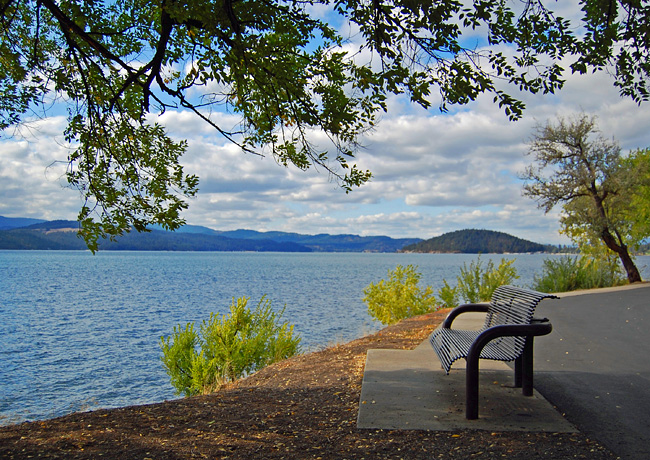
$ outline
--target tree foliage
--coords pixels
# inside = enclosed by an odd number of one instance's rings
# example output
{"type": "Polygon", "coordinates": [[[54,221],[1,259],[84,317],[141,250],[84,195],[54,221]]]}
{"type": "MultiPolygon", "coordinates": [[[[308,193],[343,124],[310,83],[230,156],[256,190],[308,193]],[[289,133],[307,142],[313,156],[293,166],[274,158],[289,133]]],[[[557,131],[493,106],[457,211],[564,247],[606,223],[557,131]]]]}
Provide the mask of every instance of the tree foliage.
{"type": "Polygon", "coordinates": [[[184,328],[180,325],[176,326],[170,336],[161,338],[160,346],[163,353],[162,360],[165,368],[177,393],[189,396],[213,392],[225,383],[231,382],[273,363],[292,356],[299,352],[300,338],[293,335],[293,326],[281,321],[283,312],[274,312],[268,299],[262,298],[254,311],[247,306],[248,298],[243,297],[233,301],[228,315],[211,314],[209,319],[202,322],[198,334],[193,323],[188,323],[184,328]]]}
{"type": "Polygon", "coordinates": [[[260,1],[239,0],[179,2],[172,0],[0,0],[0,129],[18,125],[22,121],[67,107],[68,126],[64,133],[70,145],[68,180],[86,199],[79,216],[87,243],[94,249],[99,237],[119,235],[130,229],[143,230],[152,222],[174,229],[183,223],[181,212],[198,189],[198,179],[184,172],[179,160],[187,145],[173,140],[153,116],[169,110],[187,110],[246,152],[274,157],[278,163],[304,169],[318,165],[333,174],[347,191],[370,180],[370,172],[359,169],[353,162],[360,136],[375,125],[379,111],[386,110],[386,95],[403,93],[425,108],[437,99],[443,111],[453,104],[465,104],[488,92],[512,120],[520,117],[525,105],[509,91],[554,92],[563,86],[561,61],[566,60],[574,73],[610,70],[621,93],[639,102],[648,100],[649,58],[647,36],[650,8],[643,2],[583,0],[581,17],[574,21],[560,17],[537,0],[511,4],[507,1],[360,1],[356,0],[260,1]],[[356,49],[331,24],[335,22],[349,23],[349,30],[358,31],[360,44],[356,49]],[[219,113],[237,113],[242,119],[234,128],[219,123],[219,113]],[[329,143],[316,143],[314,132],[325,133],[329,143]],[[316,15],[327,10],[327,20],[316,15]]]}
{"type": "Polygon", "coordinates": [[[624,218],[630,225],[629,232],[630,230],[631,238],[635,243],[635,250],[639,242],[644,241],[650,234],[650,148],[635,150],[622,159],[624,171],[632,171],[638,180],[634,187],[630,190],[630,194],[623,210],[627,214],[624,218]]]}
{"type": "Polygon", "coordinates": [[[650,205],[643,198],[643,191],[647,191],[648,167],[639,154],[633,154],[627,161],[622,157],[620,147],[616,141],[603,137],[598,129],[595,117],[582,114],[569,119],[560,119],[556,124],[550,123],[538,127],[530,144],[530,154],[534,155],[535,163],[527,168],[523,176],[527,182],[524,187],[524,194],[537,200],[539,206],[547,212],[560,203],[563,211],[561,222],[563,232],[586,249],[593,250],[604,245],[619,256],[630,282],[641,281],[640,274],[629,253],[629,247],[635,247],[644,238],[650,235],[650,227],[647,221],[640,221],[636,210],[645,209],[650,205]]]}

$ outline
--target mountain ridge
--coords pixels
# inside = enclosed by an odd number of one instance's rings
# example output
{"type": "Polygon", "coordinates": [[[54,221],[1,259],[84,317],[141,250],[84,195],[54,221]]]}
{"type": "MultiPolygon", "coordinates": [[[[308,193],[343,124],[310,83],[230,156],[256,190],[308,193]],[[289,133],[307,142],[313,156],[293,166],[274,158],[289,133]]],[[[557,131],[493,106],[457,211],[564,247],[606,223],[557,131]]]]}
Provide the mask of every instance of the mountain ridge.
{"type": "Polygon", "coordinates": [[[14,228],[18,228],[28,226],[33,224],[45,222],[45,220],[40,219],[28,218],[24,218],[20,217],[16,218],[0,216],[0,230],[6,230],[14,228]]]}
{"type": "MultiPolygon", "coordinates": [[[[105,241],[100,242],[99,250],[149,250],[172,251],[263,251],[286,252],[396,252],[406,245],[421,241],[419,238],[406,238],[398,239],[385,236],[334,235],[326,234],[311,235],[283,232],[264,232],[243,229],[228,231],[220,231],[201,226],[187,225],[173,232],[166,231],[159,227],[152,228],[150,232],[142,233],[133,232],[124,235],[115,242],[105,241]]],[[[75,234],[79,227],[78,222],[62,220],[40,221],[22,227],[16,226],[0,230],[0,249],[36,249],[57,250],[61,249],[78,250],[86,249],[84,242],[75,234]]],[[[21,218],[6,218],[19,224],[21,218]]]]}

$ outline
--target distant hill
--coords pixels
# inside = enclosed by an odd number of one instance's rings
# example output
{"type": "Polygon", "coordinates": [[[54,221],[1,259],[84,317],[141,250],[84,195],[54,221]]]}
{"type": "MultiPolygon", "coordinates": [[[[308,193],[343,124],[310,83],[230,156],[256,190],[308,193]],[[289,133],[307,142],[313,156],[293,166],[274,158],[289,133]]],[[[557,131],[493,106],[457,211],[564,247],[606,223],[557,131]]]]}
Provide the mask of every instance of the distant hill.
{"type": "MultiPolygon", "coordinates": [[[[396,252],[405,245],[421,241],[417,239],[395,239],[384,236],[332,235],[326,234],[312,235],[278,232],[261,232],[250,230],[219,231],[199,226],[185,226],[174,232],[164,231],[158,228],[148,233],[140,233],[134,232],[126,234],[115,242],[107,241],[100,242],[99,250],[213,251],[260,251],[293,252],[396,252]]],[[[85,244],[77,235],[79,224],[75,221],[39,221],[23,227],[0,230],[0,249],[86,250],[85,244]]]]}
{"type": "Polygon", "coordinates": [[[64,220],[55,220],[53,221],[42,221],[25,226],[24,229],[33,230],[41,230],[46,232],[62,230],[77,230],[80,228],[80,224],[76,221],[64,220]]]}
{"type": "Polygon", "coordinates": [[[461,230],[448,233],[418,243],[405,246],[401,252],[436,253],[516,253],[545,252],[552,247],[519,238],[505,233],[487,230],[461,230]]]}
{"type": "Polygon", "coordinates": [[[406,245],[414,244],[423,240],[416,238],[397,239],[384,236],[363,236],[348,234],[342,234],[336,235],[326,234],[308,235],[295,233],[275,232],[260,232],[251,230],[219,231],[219,235],[233,238],[250,239],[267,239],[282,242],[291,242],[303,245],[311,249],[316,252],[397,252],[406,245]]]}
{"type": "MultiPolygon", "coordinates": [[[[312,252],[308,247],[289,242],[278,242],[270,240],[245,240],[201,233],[182,232],[178,233],[156,230],[145,233],[132,232],[124,235],[113,242],[108,240],[100,241],[99,250],[177,251],[235,251],[312,252]]],[[[62,250],[87,250],[84,241],[76,234],[79,227],[77,221],[50,221],[35,224],[26,227],[0,231],[0,249],[62,250]]]]}
{"type": "Polygon", "coordinates": [[[40,219],[24,218],[12,218],[0,216],[0,230],[6,230],[14,228],[26,227],[26,226],[38,223],[44,222],[45,221],[40,219]]]}

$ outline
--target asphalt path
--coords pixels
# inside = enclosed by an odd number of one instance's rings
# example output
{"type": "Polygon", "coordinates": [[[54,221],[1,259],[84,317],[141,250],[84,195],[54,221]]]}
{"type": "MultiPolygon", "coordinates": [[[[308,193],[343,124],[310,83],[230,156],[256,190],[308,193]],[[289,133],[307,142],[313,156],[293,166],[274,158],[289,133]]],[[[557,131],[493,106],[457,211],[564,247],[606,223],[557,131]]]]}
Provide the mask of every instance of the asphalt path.
{"type": "Polygon", "coordinates": [[[553,325],[553,333],[535,340],[535,388],[560,410],[562,414],[582,432],[599,441],[624,460],[650,459],[650,283],[609,290],[598,290],[585,293],[561,295],[561,300],[546,300],[538,306],[536,316],[547,316],[553,325]]]}

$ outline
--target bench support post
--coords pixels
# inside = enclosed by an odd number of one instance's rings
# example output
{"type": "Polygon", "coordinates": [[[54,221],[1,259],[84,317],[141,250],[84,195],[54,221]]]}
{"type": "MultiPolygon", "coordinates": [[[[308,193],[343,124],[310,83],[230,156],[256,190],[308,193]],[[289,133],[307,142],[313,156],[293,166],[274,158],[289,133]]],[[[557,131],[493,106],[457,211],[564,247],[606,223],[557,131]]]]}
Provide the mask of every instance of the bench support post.
{"type": "Polygon", "coordinates": [[[524,396],[533,396],[533,344],[534,338],[530,335],[526,340],[523,352],[520,358],[521,362],[522,392],[524,396]]]}
{"type": "Polygon", "coordinates": [[[516,358],[514,368],[514,387],[517,388],[521,388],[522,386],[522,357],[520,356],[516,358]]]}
{"type": "Polygon", "coordinates": [[[474,420],[478,419],[479,407],[479,361],[478,357],[480,354],[480,349],[478,354],[470,354],[466,360],[466,419],[470,420],[474,420]]]}
{"type": "Polygon", "coordinates": [[[533,361],[534,357],[533,350],[534,336],[527,336],[522,354],[516,359],[514,368],[515,372],[514,385],[515,388],[522,388],[522,392],[524,396],[533,396],[533,361]]]}

